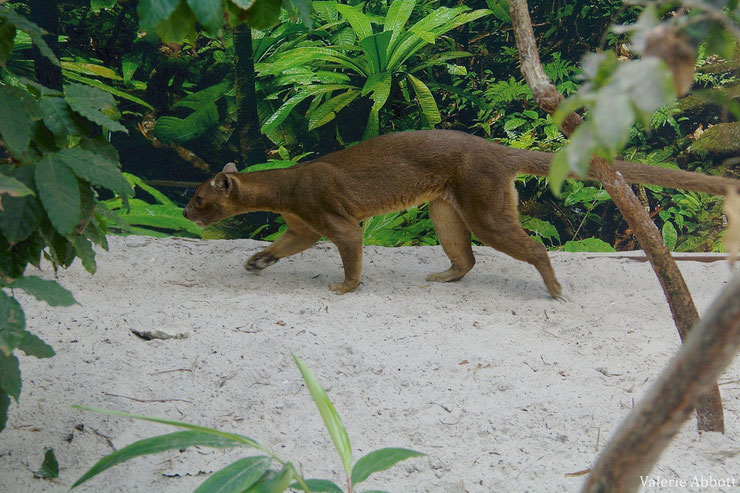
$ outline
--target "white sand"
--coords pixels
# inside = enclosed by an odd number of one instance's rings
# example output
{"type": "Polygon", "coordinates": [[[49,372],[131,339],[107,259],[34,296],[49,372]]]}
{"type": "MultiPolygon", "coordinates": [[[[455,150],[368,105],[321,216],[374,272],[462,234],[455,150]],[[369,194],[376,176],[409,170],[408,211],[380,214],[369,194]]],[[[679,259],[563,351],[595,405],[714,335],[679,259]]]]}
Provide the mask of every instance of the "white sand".
{"type": "MultiPolygon", "coordinates": [[[[326,286],[343,275],[335,247],[325,243],[252,276],[241,267],[244,260],[263,246],[257,241],[160,240],[111,238],[111,252],[98,254],[98,273],[92,278],[77,265],[59,273],[59,282],[74,293],[81,306],[54,309],[27,297],[22,299],[30,329],[56,348],[57,356],[44,360],[20,356],[24,385],[20,404],[11,406],[8,427],[0,436],[0,492],[64,491],[103,455],[139,439],[176,430],[149,423],[77,411],[67,406],[76,403],[182,420],[245,434],[302,467],[306,477],[327,478],[344,485],[340,462],[289,353],[294,350],[311,367],[328,392],[348,429],[355,457],[388,445],[412,448],[428,454],[373,477],[361,486],[399,492],[578,491],[585,477],[565,477],[590,466],[612,432],[678,347],[679,341],[659,285],[647,262],[588,254],[551,254],[568,301],[552,301],[535,269],[487,248],[476,248],[477,266],[462,282],[441,285],[423,282],[428,273],[448,267],[440,247],[396,248],[365,247],[363,283],[355,293],[336,297],[326,286]],[[55,449],[62,471],[56,483],[33,478],[47,446],[55,449]],[[130,330],[161,330],[184,338],[144,341],[130,330]]],[[[740,359],[721,378],[727,433],[698,435],[693,417],[663,456],[651,477],[691,483],[695,476],[740,482],[740,359]]],[[[173,451],[119,465],[78,488],[85,492],[183,492],[193,490],[210,473],[253,451],[190,449],[184,452],[173,451]]],[[[681,261],[681,267],[701,314],[731,275],[726,263],[681,261]]],[[[737,491],[733,488],[646,488],[650,491],[737,491]]],[[[39,275],[53,278],[50,266],[39,275]]]]}

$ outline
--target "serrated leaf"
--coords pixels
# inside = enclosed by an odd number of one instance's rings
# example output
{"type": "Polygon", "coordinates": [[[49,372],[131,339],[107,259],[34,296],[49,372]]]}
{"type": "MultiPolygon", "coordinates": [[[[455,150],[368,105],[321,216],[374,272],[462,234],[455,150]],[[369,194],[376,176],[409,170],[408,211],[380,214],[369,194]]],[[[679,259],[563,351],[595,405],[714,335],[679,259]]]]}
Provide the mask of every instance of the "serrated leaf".
{"type": "Polygon", "coordinates": [[[53,97],[49,97],[40,99],[40,104],[43,114],[43,120],[46,127],[58,136],[72,136],[81,134],[82,130],[75,121],[74,116],[68,104],[63,98],[53,97]]]}
{"type": "MultiPolygon", "coordinates": [[[[27,195],[16,197],[10,196],[2,197],[2,210],[0,210],[0,229],[11,246],[26,239],[36,228],[40,224],[43,213],[41,205],[36,197],[32,195],[27,195]]],[[[34,165],[27,165],[15,170],[13,178],[21,183],[29,185],[33,183],[34,165]]],[[[1,182],[5,175],[0,175],[1,182]]]]}
{"type": "Polygon", "coordinates": [[[27,149],[31,139],[32,129],[33,122],[26,111],[22,101],[19,97],[23,90],[13,87],[5,85],[0,85],[0,108],[4,108],[0,120],[0,135],[9,148],[14,154],[19,155],[23,154],[27,149]]]}
{"type": "Polygon", "coordinates": [[[664,242],[670,251],[676,250],[675,249],[678,237],[677,231],[671,221],[666,221],[662,228],[662,234],[664,242]]]}
{"type": "Polygon", "coordinates": [[[388,469],[397,463],[412,457],[424,456],[425,454],[412,450],[401,448],[384,448],[370,453],[359,459],[352,469],[351,482],[353,486],[367,479],[371,474],[388,469]]]}
{"type": "Polygon", "coordinates": [[[43,301],[52,306],[71,306],[77,302],[71,292],[64,288],[55,281],[51,280],[46,280],[36,276],[24,276],[17,279],[8,286],[12,289],[21,289],[38,300],[43,301]]]}
{"type": "Polygon", "coordinates": [[[30,36],[32,41],[42,55],[50,60],[53,64],[58,66],[59,62],[55,55],[43,38],[46,31],[17,12],[0,4],[0,17],[5,18],[9,23],[14,25],[16,28],[25,32],[30,36]]]}
{"type": "MultiPolygon", "coordinates": [[[[309,479],[305,481],[306,485],[312,493],[343,493],[342,489],[334,483],[328,480],[318,479],[309,479]]],[[[301,491],[305,491],[299,483],[295,482],[289,486],[293,489],[301,491]]]]}
{"type": "Polygon", "coordinates": [[[141,30],[148,31],[164,21],[176,10],[181,0],[140,0],[137,8],[140,26],[141,30]]]}
{"type": "MultiPolygon", "coordinates": [[[[21,375],[19,367],[19,362],[15,355],[11,354],[7,355],[0,350],[0,388],[17,402],[21,391],[22,386],[21,375]]],[[[0,341],[2,337],[0,333],[0,341]]]]}
{"type": "Polygon", "coordinates": [[[70,169],[53,154],[46,156],[36,164],[34,175],[39,197],[53,226],[61,235],[65,236],[72,233],[81,216],[81,204],[78,181],[70,169]]]}
{"type": "Polygon", "coordinates": [[[56,158],[63,163],[76,175],[83,180],[95,185],[106,188],[122,196],[128,196],[133,195],[133,190],[122,174],[117,165],[113,162],[99,154],[77,147],[72,148],[67,148],[55,154],[56,158]]]}
{"type": "Polygon", "coordinates": [[[323,421],[341,458],[347,476],[350,476],[352,461],[352,451],[348,435],[345,427],[340,417],[328,396],[311,371],[299,357],[293,354],[293,358],[319,411],[323,421]]]}
{"type": "Polygon", "coordinates": [[[49,448],[45,452],[43,461],[40,470],[36,474],[39,478],[44,479],[54,479],[58,478],[59,474],[59,465],[54,452],[53,449],[49,448]]]}
{"type": "Polygon", "coordinates": [[[91,468],[73,484],[72,488],[77,487],[91,478],[114,466],[140,456],[155,454],[170,450],[178,450],[193,446],[198,446],[214,448],[228,448],[245,446],[242,442],[225,437],[202,431],[180,431],[137,441],[104,457],[91,468]]]}
{"type": "Polygon", "coordinates": [[[66,100],[72,110],[78,113],[89,120],[112,131],[121,131],[128,134],[128,130],[118,122],[106,115],[103,111],[115,110],[115,100],[110,94],[98,89],[79,84],[70,84],[65,86],[65,90],[66,100]]]}
{"type": "Polygon", "coordinates": [[[52,347],[47,344],[37,336],[31,333],[26,331],[23,339],[19,345],[18,348],[28,356],[33,356],[40,359],[47,358],[54,356],[55,352],[52,347]]]}

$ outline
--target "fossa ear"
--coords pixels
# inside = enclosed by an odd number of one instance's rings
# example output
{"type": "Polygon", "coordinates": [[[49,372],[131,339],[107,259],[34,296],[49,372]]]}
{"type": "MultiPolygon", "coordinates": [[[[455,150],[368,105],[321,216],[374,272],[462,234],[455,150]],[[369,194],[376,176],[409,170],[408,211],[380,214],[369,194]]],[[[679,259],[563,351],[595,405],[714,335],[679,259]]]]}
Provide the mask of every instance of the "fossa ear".
{"type": "Polygon", "coordinates": [[[222,172],[225,173],[229,173],[238,172],[235,163],[231,162],[226,164],[222,172]]]}
{"type": "Polygon", "coordinates": [[[230,174],[230,172],[222,172],[217,174],[214,178],[211,183],[214,188],[220,191],[228,194],[233,187],[233,178],[230,174]]]}

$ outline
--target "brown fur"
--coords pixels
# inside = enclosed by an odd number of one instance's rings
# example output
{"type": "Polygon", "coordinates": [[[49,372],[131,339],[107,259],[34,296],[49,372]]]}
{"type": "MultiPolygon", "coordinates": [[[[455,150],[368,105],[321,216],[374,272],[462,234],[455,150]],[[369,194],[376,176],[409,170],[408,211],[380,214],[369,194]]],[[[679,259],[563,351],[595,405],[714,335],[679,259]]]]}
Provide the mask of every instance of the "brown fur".
{"type": "MultiPolygon", "coordinates": [[[[360,281],[362,258],[362,231],[359,222],[365,218],[430,202],[429,213],[443,249],[452,262],[447,271],[430,274],[427,280],[444,282],[460,280],[475,264],[471,244],[471,232],[487,245],[536,267],[552,297],[560,297],[561,290],[544,246],[534,241],[520,225],[517,207],[518,198],[513,182],[518,173],[547,175],[552,154],[510,148],[461,132],[442,130],[429,130],[388,134],[290,168],[239,174],[232,163],[214,178],[201,184],[182,214],[202,227],[233,215],[257,210],[278,212],[283,215],[289,230],[263,251],[252,256],[244,266],[249,270],[260,270],[283,258],[304,251],[324,235],[337,246],[346,272],[344,282],[329,285],[332,291],[342,294],[355,290],[360,281]]],[[[729,188],[740,189],[740,182],[736,180],[626,162],[616,162],[616,168],[629,181],[724,195],[729,188]]]]}

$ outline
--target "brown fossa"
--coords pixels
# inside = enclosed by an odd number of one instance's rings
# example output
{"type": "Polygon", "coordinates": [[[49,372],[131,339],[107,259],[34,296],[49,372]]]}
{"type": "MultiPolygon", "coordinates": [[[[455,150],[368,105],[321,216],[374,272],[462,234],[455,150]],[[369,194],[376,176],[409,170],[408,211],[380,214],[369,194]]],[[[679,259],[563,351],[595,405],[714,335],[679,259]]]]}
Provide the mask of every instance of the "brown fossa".
{"type": "MultiPolygon", "coordinates": [[[[269,211],[281,213],[289,230],[267,248],[247,259],[245,269],[252,271],[261,270],[285,257],[296,254],[312,246],[323,236],[335,244],[341,256],[345,274],[344,282],[331,284],[330,289],[339,294],[350,292],[359,286],[362,266],[362,230],[359,222],[365,218],[429,202],[429,214],[442,247],[451,262],[450,269],[428,275],[427,280],[444,282],[460,280],[473,266],[475,261],[471,244],[471,231],[484,243],[519,260],[530,263],[539,271],[550,294],[557,299],[562,293],[544,246],[534,241],[520,225],[518,211],[518,196],[513,183],[518,174],[548,175],[552,154],[505,147],[462,132],[445,130],[427,130],[387,134],[289,168],[241,173],[230,163],[212,179],[201,184],[182,214],[202,227],[233,215],[254,211],[269,211]]],[[[636,163],[617,161],[614,165],[627,181],[725,195],[729,187],[740,190],[740,180],[705,175],[674,169],[654,167],[636,163]]]]}

